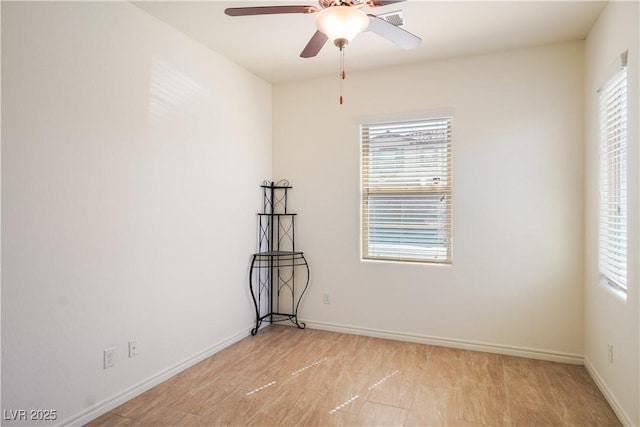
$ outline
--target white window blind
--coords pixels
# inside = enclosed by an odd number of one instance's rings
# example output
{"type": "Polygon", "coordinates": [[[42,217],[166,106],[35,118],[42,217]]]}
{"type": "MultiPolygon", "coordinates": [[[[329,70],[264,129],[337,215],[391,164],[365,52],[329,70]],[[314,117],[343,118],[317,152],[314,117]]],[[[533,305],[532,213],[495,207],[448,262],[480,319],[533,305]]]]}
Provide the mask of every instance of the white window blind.
{"type": "Polygon", "coordinates": [[[627,286],[627,91],[626,54],[622,55],[622,65],[599,91],[600,101],[600,171],[599,232],[599,269],[601,281],[619,291],[626,292],[627,286]]]}
{"type": "Polygon", "coordinates": [[[451,175],[452,154],[451,149],[451,117],[444,117],[413,121],[361,125],[362,151],[361,177],[362,191],[362,255],[364,259],[377,259],[442,263],[451,263],[452,230],[451,175]]]}

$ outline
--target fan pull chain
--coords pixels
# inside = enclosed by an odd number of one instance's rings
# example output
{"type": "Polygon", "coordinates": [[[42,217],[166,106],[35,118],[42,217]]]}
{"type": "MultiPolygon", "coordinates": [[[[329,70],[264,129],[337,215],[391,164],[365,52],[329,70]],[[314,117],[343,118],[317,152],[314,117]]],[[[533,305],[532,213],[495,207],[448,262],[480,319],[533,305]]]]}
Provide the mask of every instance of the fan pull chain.
{"type": "Polygon", "coordinates": [[[340,66],[341,70],[340,77],[341,77],[340,82],[340,93],[339,102],[341,106],[343,104],[342,87],[343,85],[342,81],[346,78],[346,74],[344,68],[344,51],[343,47],[340,47],[340,66]]]}

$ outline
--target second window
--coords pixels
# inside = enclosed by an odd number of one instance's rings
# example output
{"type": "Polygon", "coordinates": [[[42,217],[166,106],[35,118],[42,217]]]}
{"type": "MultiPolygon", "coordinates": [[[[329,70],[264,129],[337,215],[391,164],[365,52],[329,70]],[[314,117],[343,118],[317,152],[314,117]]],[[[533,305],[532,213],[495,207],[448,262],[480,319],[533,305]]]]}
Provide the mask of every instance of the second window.
{"type": "Polygon", "coordinates": [[[428,262],[451,264],[452,255],[452,177],[451,116],[419,120],[361,125],[362,148],[361,163],[362,207],[361,211],[362,231],[362,259],[428,262]]]}

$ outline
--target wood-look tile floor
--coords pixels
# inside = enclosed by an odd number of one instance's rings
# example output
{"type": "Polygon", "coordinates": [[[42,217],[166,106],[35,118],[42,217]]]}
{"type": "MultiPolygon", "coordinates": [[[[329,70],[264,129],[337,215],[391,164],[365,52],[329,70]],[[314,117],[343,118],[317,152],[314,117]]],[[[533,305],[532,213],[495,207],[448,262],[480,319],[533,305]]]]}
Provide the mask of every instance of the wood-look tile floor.
{"type": "Polygon", "coordinates": [[[617,426],[621,424],[584,368],[579,366],[338,333],[274,325],[263,329],[254,337],[247,337],[89,423],[90,427],[124,425],[177,426],[538,426],[617,426]]]}

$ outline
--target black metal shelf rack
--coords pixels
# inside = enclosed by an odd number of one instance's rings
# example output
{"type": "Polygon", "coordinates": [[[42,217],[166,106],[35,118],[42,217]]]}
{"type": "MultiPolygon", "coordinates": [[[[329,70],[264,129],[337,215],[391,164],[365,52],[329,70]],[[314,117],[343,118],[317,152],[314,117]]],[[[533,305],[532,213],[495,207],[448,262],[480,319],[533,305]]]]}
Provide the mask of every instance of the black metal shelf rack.
{"type": "Polygon", "coordinates": [[[251,332],[252,336],[257,333],[263,322],[273,323],[283,321],[290,321],[302,330],[307,326],[298,320],[298,311],[301,300],[309,284],[309,267],[303,253],[295,249],[295,222],[296,214],[287,212],[287,202],[288,190],[292,188],[286,180],[276,182],[266,181],[260,186],[263,190],[263,210],[258,215],[258,252],[253,254],[251,264],[249,278],[249,286],[255,308],[256,325],[251,332]],[[299,286],[301,273],[305,275],[302,279],[303,286],[299,286]]]}

